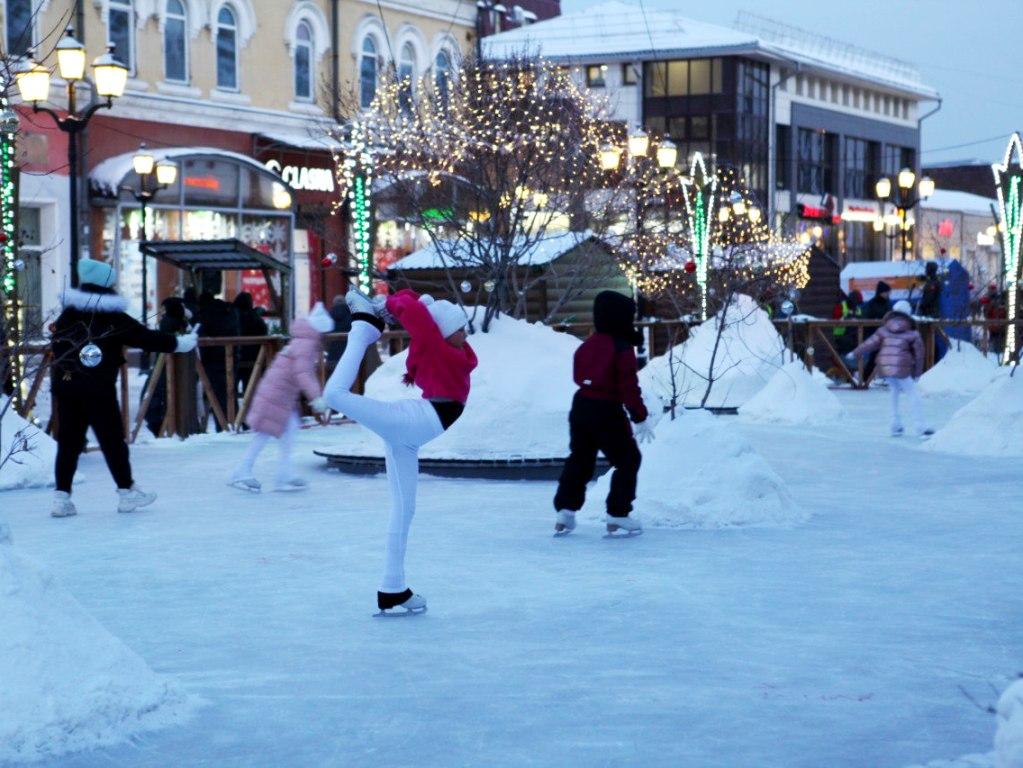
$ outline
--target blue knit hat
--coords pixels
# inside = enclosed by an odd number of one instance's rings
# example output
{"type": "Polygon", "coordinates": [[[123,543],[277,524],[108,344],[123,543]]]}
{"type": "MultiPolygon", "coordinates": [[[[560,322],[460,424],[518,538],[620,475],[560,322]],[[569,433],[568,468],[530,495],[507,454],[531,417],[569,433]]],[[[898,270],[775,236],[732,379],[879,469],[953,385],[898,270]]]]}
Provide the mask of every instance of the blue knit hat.
{"type": "Polygon", "coordinates": [[[95,285],[104,288],[110,288],[114,286],[116,275],[112,266],[108,263],[82,257],[77,263],[77,270],[79,283],[95,285]]]}

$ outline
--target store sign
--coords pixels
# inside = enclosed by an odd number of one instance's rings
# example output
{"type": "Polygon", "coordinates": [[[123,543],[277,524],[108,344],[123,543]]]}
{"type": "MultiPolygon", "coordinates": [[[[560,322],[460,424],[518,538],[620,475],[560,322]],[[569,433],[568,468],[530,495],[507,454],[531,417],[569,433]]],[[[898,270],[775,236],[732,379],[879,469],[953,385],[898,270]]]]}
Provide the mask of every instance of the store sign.
{"type": "Polygon", "coordinates": [[[333,193],[335,188],[333,169],[301,166],[283,165],[277,160],[272,159],[265,162],[265,166],[270,170],[280,175],[283,181],[296,190],[300,190],[333,193]]]}
{"type": "Polygon", "coordinates": [[[872,206],[849,204],[843,209],[841,216],[844,221],[868,222],[873,222],[878,216],[878,210],[876,206],[872,206]]]}
{"type": "Polygon", "coordinates": [[[840,223],[842,219],[840,215],[833,214],[832,209],[819,206],[815,206],[799,203],[797,206],[797,213],[800,219],[820,221],[824,221],[836,224],[840,223]]]}

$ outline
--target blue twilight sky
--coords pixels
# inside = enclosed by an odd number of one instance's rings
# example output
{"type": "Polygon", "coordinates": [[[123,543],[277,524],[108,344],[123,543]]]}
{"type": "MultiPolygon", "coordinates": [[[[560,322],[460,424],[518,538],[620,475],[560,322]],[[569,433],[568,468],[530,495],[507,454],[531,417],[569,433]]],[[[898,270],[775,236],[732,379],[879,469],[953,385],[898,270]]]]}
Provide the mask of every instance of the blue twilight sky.
{"type": "MultiPolygon", "coordinates": [[[[644,0],[646,7],[672,9],[701,21],[730,25],[743,9],[907,61],[920,69],[926,82],[942,93],[942,110],[923,122],[923,163],[979,158],[987,162],[1001,159],[1010,132],[1023,129],[1023,37],[1023,2],[1019,0],[773,0],[769,3],[753,0],[644,0]]],[[[569,13],[597,4],[601,0],[562,0],[562,12],[569,13]]]]}

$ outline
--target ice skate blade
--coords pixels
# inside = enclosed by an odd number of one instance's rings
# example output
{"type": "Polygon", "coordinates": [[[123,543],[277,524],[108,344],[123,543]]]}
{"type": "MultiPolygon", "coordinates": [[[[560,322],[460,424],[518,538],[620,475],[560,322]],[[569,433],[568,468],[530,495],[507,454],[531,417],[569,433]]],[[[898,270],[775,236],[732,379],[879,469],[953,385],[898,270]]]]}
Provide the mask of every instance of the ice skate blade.
{"type": "Polygon", "coordinates": [[[276,487],[273,489],[275,493],[294,493],[301,492],[307,490],[308,486],[284,486],[280,487],[276,487]]]}
{"type": "Polygon", "coordinates": [[[603,538],[608,539],[629,538],[641,535],[643,533],[643,529],[638,529],[633,531],[629,531],[621,527],[622,526],[607,524],[607,531],[603,537],[603,538]]]}
{"type": "Polygon", "coordinates": [[[261,491],[261,487],[252,487],[245,484],[240,481],[229,481],[228,484],[231,487],[245,491],[250,493],[259,494],[261,491]]]}
{"type": "Polygon", "coordinates": [[[553,536],[556,538],[560,538],[568,535],[572,530],[561,524],[557,524],[553,536]]]}
{"type": "Polygon", "coordinates": [[[415,610],[404,608],[399,610],[400,606],[395,608],[382,610],[372,615],[375,618],[401,618],[414,616],[423,614],[427,612],[427,606],[415,610]]]}

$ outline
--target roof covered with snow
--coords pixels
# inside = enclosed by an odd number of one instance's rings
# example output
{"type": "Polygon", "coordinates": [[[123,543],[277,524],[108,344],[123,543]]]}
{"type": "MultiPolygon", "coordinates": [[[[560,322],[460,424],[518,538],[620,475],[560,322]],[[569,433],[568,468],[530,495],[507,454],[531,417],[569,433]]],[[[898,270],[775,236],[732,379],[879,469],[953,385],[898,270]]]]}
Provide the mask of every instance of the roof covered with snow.
{"type": "Polygon", "coordinates": [[[784,60],[829,71],[857,81],[867,81],[924,98],[936,98],[937,92],[923,82],[919,72],[911,65],[758,17],[745,18],[743,30],[697,21],[672,10],[648,8],[615,0],[608,1],[579,12],[567,14],[485,38],[482,42],[486,56],[501,58],[533,53],[562,63],[650,60],[736,54],[757,55],[767,58],[784,60]]]}
{"type": "Polygon", "coordinates": [[[960,191],[936,189],[932,196],[920,203],[923,208],[937,210],[987,216],[991,217],[992,205],[997,212],[998,208],[997,199],[960,191]]]}
{"type": "MultiPolygon", "coordinates": [[[[95,192],[115,197],[126,176],[133,171],[133,159],[137,152],[133,151],[108,158],[100,163],[89,172],[90,185],[95,192]]],[[[187,157],[202,156],[233,159],[245,165],[253,167],[264,173],[271,173],[264,164],[247,155],[217,148],[205,147],[172,147],[168,148],[147,148],[146,152],[154,157],[156,162],[171,159],[182,159],[187,157]]]]}
{"type": "MultiPolygon", "coordinates": [[[[452,243],[451,247],[440,253],[433,244],[412,253],[394,263],[389,269],[395,270],[436,269],[446,267],[464,267],[473,263],[476,259],[467,240],[463,239],[452,243]]],[[[519,259],[519,266],[540,266],[553,261],[584,242],[591,240],[599,241],[591,232],[567,232],[546,237],[530,243],[517,246],[523,249],[519,259]]]]}

